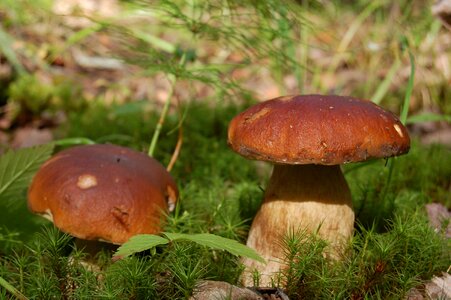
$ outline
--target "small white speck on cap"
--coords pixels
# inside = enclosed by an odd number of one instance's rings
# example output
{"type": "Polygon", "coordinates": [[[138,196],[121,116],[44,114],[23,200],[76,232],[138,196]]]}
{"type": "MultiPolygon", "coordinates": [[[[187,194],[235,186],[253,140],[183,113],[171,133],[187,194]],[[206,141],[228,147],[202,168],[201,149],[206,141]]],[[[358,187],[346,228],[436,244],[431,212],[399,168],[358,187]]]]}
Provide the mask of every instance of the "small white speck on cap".
{"type": "Polygon", "coordinates": [[[396,130],[400,137],[403,137],[403,134],[401,129],[399,125],[398,124],[394,124],[394,129],[396,130]]]}
{"type": "Polygon", "coordinates": [[[168,208],[169,212],[172,212],[175,208],[175,202],[173,201],[168,201],[168,208]]]}
{"type": "Polygon", "coordinates": [[[81,189],[87,189],[93,187],[95,187],[97,184],[97,178],[94,176],[89,174],[85,174],[78,177],[77,186],[81,189]]]}

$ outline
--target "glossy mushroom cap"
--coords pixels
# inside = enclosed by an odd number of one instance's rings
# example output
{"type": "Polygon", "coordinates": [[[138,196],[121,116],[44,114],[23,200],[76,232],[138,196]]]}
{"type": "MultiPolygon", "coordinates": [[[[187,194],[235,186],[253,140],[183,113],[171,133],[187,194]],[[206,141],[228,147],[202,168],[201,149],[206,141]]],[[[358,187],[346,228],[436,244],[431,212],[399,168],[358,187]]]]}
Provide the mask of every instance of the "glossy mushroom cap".
{"type": "Polygon", "coordinates": [[[283,164],[313,164],[334,165],[349,162],[356,162],[374,158],[390,157],[407,153],[410,147],[410,140],[407,130],[394,114],[384,110],[372,102],[349,97],[314,95],[280,97],[257,104],[236,116],[229,125],[228,142],[232,149],[246,158],[268,161],[283,164]]]}
{"type": "Polygon", "coordinates": [[[28,205],[30,210],[44,216],[53,221],[55,225],[63,231],[81,239],[105,241],[116,244],[121,244],[127,241],[131,236],[142,233],[156,233],[160,232],[161,220],[164,213],[174,207],[178,192],[175,182],[163,166],[158,162],[145,154],[124,147],[109,145],[90,145],[74,147],[60,152],[44,163],[40,169],[34,177],[28,192],[28,205]]]}

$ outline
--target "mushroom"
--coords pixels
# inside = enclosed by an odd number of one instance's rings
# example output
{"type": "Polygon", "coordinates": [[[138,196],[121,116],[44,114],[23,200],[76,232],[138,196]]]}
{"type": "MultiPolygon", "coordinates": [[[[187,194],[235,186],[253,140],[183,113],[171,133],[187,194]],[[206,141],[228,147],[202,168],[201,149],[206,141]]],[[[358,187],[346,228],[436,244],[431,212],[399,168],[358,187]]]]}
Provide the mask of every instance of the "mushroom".
{"type": "Polygon", "coordinates": [[[133,235],[144,233],[158,233],[161,227],[161,223],[164,213],[173,209],[178,196],[178,192],[175,182],[163,166],[157,161],[142,153],[123,147],[111,145],[89,145],[74,147],[61,151],[44,163],[34,177],[28,192],[28,205],[30,210],[45,217],[54,223],[60,230],[83,240],[99,240],[114,244],[121,244],[127,241],[133,235]]]}
{"type": "Polygon", "coordinates": [[[270,286],[272,276],[281,271],[283,267],[283,250],[280,245],[280,240],[291,230],[306,230],[311,233],[317,232],[319,236],[329,242],[329,256],[338,258],[346,241],[351,238],[354,226],[354,213],[352,207],[351,194],[339,165],[344,163],[364,161],[369,159],[395,156],[407,153],[410,147],[410,139],[406,129],[396,116],[371,102],[350,97],[314,95],[280,97],[260,103],[239,114],[231,121],[228,131],[228,144],[235,151],[246,158],[266,161],[274,163],[273,172],[266,190],[263,203],[254,219],[248,236],[247,245],[255,250],[266,259],[267,265],[247,259],[243,261],[246,268],[242,277],[243,284],[247,286],[253,285],[253,275],[257,270],[261,276],[259,282],[261,286],[270,286]]]}

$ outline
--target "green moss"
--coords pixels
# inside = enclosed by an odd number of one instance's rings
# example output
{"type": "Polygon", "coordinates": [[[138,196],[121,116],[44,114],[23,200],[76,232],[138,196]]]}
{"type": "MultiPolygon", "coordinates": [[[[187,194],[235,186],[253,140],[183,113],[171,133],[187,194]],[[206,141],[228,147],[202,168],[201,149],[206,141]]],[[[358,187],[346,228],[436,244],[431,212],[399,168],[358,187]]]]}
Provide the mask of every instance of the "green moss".
{"type": "MultiPolygon", "coordinates": [[[[414,141],[410,154],[396,159],[391,181],[387,182],[388,169],[383,160],[364,165],[348,165],[344,167],[353,195],[358,227],[345,259],[340,262],[330,262],[321,255],[326,243],[314,237],[300,233],[291,235],[284,241],[289,269],[280,277],[280,282],[288,282],[287,291],[291,299],[312,298],[378,298],[382,299],[403,297],[408,290],[447,268],[449,264],[449,241],[432,230],[425,217],[424,204],[431,202],[449,203],[448,187],[451,170],[449,150],[438,146],[424,147],[414,141]]],[[[93,272],[80,265],[83,254],[79,249],[73,254],[75,247],[71,238],[56,231],[47,229],[23,246],[18,246],[1,259],[0,275],[23,293],[33,298],[100,299],[138,299],[153,298],[166,299],[185,298],[189,296],[197,279],[223,280],[237,284],[242,268],[237,257],[188,243],[172,244],[114,263],[110,261],[111,253],[105,250],[97,258],[100,270],[93,272]]],[[[250,222],[259,205],[270,169],[259,170],[254,162],[248,161],[231,151],[226,144],[226,133],[229,120],[242,108],[231,105],[219,105],[213,108],[206,105],[190,105],[184,124],[184,142],[181,154],[173,170],[182,194],[176,211],[168,216],[166,231],[191,233],[210,232],[244,242],[250,222]]],[[[84,115],[74,114],[66,130],[69,136],[83,136],[108,141],[110,132],[132,137],[121,144],[143,150],[156,116],[142,110],[133,110],[112,116],[111,111],[94,104],[84,115]]],[[[168,161],[174,142],[168,133],[178,121],[172,115],[165,128],[157,154],[161,160],[168,161]]]]}

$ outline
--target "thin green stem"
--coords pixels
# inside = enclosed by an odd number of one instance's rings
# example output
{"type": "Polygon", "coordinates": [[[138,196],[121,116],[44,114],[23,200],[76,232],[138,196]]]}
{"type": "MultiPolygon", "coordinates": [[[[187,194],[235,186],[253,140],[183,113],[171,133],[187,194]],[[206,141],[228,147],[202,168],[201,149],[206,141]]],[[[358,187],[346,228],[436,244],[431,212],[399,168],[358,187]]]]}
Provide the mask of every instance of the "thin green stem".
{"type": "Polygon", "coordinates": [[[91,145],[96,144],[96,142],[88,138],[82,137],[74,137],[72,138],[68,138],[56,140],[52,142],[54,145],[59,146],[63,146],[80,145],[91,145]]]}
{"type": "Polygon", "coordinates": [[[350,25],[348,29],[341,40],[339,45],[327,71],[328,74],[331,74],[336,71],[337,68],[345,56],[345,54],[354,37],[364,22],[376,9],[385,4],[385,1],[374,1],[369,3],[367,7],[358,15],[350,25]]]}
{"type": "Polygon", "coordinates": [[[414,84],[415,70],[415,61],[414,57],[412,53],[409,49],[407,49],[409,56],[411,68],[410,76],[409,79],[406,92],[402,109],[400,117],[400,120],[404,125],[406,121],[408,114],[410,102],[414,84]]]}
{"type": "MultiPolygon", "coordinates": [[[[297,72],[297,76],[299,92],[302,94],[306,93],[305,89],[307,85],[307,67],[309,51],[309,28],[307,23],[301,24],[300,32],[301,46],[300,65],[296,70],[297,72]]],[[[303,10],[303,14],[309,11],[309,1],[303,1],[302,4],[303,10]]]]}
{"type": "MultiPolygon", "coordinates": [[[[149,157],[153,157],[158,139],[160,134],[170,106],[172,98],[173,98],[175,87],[177,81],[177,77],[173,74],[168,74],[168,78],[170,82],[170,89],[162,111],[160,115],[160,117],[153,135],[151,141],[148,152],[149,157]]],[[[183,53],[179,63],[180,66],[183,66],[185,63],[185,53],[183,53]]]]}
{"type": "MultiPolygon", "coordinates": [[[[413,89],[415,73],[415,61],[414,57],[412,53],[408,47],[407,41],[404,37],[402,44],[403,48],[407,49],[410,61],[411,69],[409,80],[408,82],[404,100],[400,116],[400,120],[404,125],[407,119],[409,108],[410,101],[413,89]]],[[[389,158],[387,164],[389,168],[389,171],[385,188],[382,200],[384,201],[388,192],[390,183],[391,182],[395,161],[393,158],[389,158]]]]}
{"type": "Polygon", "coordinates": [[[11,46],[13,43],[13,38],[6,32],[1,24],[0,25],[0,53],[4,53],[3,54],[19,75],[23,75],[27,74],[27,72],[23,65],[21,63],[14,50],[11,46]]]}
{"type": "Polygon", "coordinates": [[[370,99],[376,104],[380,104],[383,98],[387,93],[393,81],[394,76],[395,76],[402,65],[400,60],[398,59],[397,58],[395,62],[392,66],[387,73],[384,80],[382,82],[378,87],[376,91],[370,99]]]}
{"type": "Polygon", "coordinates": [[[384,202],[388,193],[392,177],[395,161],[393,158],[389,158],[387,162],[388,172],[388,174],[386,184],[384,188],[382,199],[382,202],[384,202]]]}
{"type": "Polygon", "coordinates": [[[2,286],[4,288],[18,299],[21,300],[26,300],[29,299],[25,296],[13,286],[11,284],[1,277],[0,278],[0,286],[2,286]]]}

